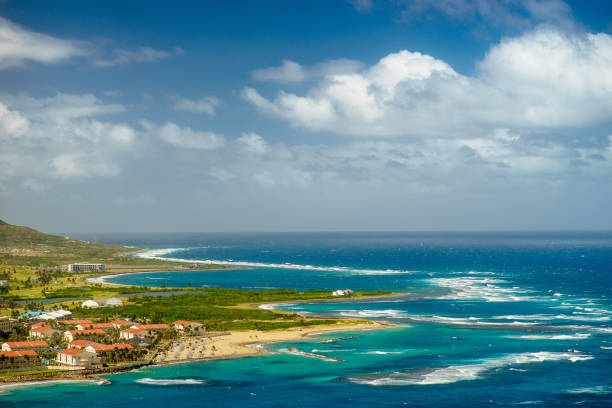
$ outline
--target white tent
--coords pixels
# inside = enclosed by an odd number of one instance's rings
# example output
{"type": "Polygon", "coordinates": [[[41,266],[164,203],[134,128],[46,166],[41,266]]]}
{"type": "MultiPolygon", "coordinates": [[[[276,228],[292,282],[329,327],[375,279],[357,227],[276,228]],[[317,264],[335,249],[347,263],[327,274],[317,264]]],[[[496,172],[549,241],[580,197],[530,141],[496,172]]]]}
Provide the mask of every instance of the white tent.
{"type": "Polygon", "coordinates": [[[101,306],[95,301],[93,300],[88,300],[84,302],[83,302],[81,306],[81,307],[86,308],[97,308],[101,306]]]}
{"type": "Polygon", "coordinates": [[[120,299],[116,298],[110,298],[105,302],[105,306],[110,307],[115,307],[122,306],[123,304],[123,303],[120,299]]]}

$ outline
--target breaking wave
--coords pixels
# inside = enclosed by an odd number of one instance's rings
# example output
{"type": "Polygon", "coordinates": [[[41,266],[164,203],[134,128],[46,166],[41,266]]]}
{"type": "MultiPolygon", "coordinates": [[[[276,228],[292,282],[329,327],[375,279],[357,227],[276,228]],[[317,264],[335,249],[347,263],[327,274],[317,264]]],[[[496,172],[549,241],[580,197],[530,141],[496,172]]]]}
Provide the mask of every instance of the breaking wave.
{"type": "Polygon", "coordinates": [[[267,268],[292,269],[305,270],[341,272],[365,275],[404,274],[411,274],[417,271],[410,271],[386,269],[387,270],[369,269],[364,269],[336,266],[330,267],[322,266],[304,265],[288,263],[267,263],[229,260],[214,260],[210,259],[202,260],[195,260],[191,259],[167,257],[166,255],[195,248],[168,248],[164,249],[149,250],[137,253],[136,256],[141,258],[191,263],[198,264],[215,264],[240,267],[267,268]]]}
{"type": "Polygon", "coordinates": [[[593,359],[593,357],[585,354],[565,352],[542,352],[510,354],[499,358],[487,360],[480,363],[452,366],[414,369],[386,374],[381,374],[346,377],[340,380],[360,384],[376,386],[396,386],[445,384],[480,379],[488,371],[518,364],[526,364],[539,363],[547,361],[569,361],[574,362],[593,359]]]}
{"type": "Polygon", "coordinates": [[[181,385],[197,385],[204,384],[206,381],[195,379],[161,379],[144,378],[134,381],[141,384],[162,386],[181,385]]]}

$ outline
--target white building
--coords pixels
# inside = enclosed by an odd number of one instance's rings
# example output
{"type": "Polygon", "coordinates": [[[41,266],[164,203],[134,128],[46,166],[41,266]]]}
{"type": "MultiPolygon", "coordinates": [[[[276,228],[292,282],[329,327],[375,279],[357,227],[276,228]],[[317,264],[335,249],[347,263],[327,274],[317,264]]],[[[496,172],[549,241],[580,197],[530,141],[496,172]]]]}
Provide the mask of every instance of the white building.
{"type": "Polygon", "coordinates": [[[350,296],[354,294],[354,292],[350,289],[347,289],[343,290],[337,290],[332,292],[332,296],[350,296]]]}
{"type": "Polygon", "coordinates": [[[90,367],[90,366],[100,364],[100,361],[96,354],[91,352],[76,348],[70,348],[58,352],[56,360],[61,364],[73,366],[90,367]]]}
{"type": "Polygon", "coordinates": [[[68,319],[72,316],[72,312],[65,310],[56,310],[58,311],[54,311],[42,314],[36,318],[39,320],[47,320],[45,321],[54,320],[64,320],[68,319]]]}
{"type": "Polygon", "coordinates": [[[75,263],[73,264],[69,264],[67,268],[69,272],[104,272],[105,270],[105,264],[83,263],[75,263]]]}
{"type": "Polygon", "coordinates": [[[8,316],[1,316],[0,319],[0,331],[11,331],[14,326],[18,323],[18,321],[14,319],[12,319],[8,316]]]}

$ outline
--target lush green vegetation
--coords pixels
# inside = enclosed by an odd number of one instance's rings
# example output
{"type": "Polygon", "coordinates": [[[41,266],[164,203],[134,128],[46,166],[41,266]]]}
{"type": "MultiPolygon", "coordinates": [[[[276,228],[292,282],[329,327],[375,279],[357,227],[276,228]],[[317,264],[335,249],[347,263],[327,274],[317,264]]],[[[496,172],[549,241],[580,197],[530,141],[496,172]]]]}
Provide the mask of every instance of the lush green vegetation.
{"type": "MultiPolygon", "coordinates": [[[[331,291],[311,290],[300,292],[293,290],[268,290],[254,291],[234,289],[206,288],[197,293],[176,295],[165,297],[141,296],[133,296],[129,298],[130,304],[115,308],[77,309],[73,315],[82,317],[109,319],[115,316],[125,316],[133,318],[143,318],[155,323],[163,322],[168,323],[177,320],[191,320],[205,323],[210,330],[253,329],[269,330],[279,328],[302,326],[314,324],[325,324],[329,321],[318,320],[318,323],[309,323],[314,320],[304,319],[298,315],[290,313],[282,313],[266,310],[236,306],[243,304],[308,300],[319,300],[332,299],[331,291]]],[[[390,292],[357,292],[355,297],[382,295],[390,292]]]]}

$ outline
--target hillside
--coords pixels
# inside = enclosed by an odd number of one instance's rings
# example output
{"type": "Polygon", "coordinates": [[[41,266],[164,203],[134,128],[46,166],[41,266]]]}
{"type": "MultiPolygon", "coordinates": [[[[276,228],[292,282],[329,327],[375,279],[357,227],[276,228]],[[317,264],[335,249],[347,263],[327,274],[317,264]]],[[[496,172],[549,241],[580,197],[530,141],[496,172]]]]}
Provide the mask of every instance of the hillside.
{"type": "Polygon", "coordinates": [[[0,220],[0,256],[5,257],[16,257],[20,258],[24,257],[65,258],[94,258],[96,259],[114,257],[126,252],[126,248],[117,245],[101,243],[92,243],[75,240],[64,237],[43,233],[28,227],[12,225],[0,220]]]}

